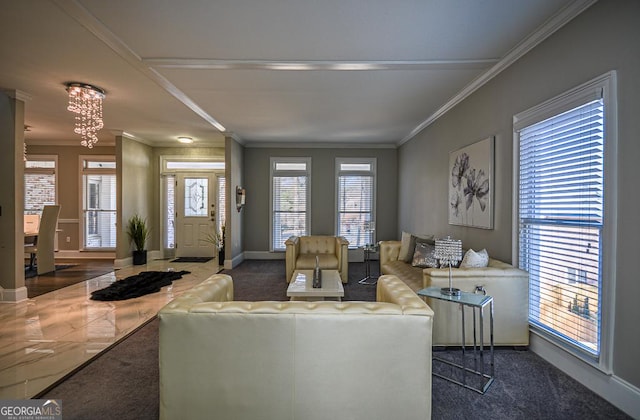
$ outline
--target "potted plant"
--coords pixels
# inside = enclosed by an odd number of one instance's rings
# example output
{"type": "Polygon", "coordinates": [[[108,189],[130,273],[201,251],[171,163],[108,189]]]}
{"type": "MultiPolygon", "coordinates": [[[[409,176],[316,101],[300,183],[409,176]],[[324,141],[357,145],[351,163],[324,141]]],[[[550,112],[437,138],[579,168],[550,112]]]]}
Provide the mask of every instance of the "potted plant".
{"type": "Polygon", "coordinates": [[[204,241],[213,244],[217,248],[218,252],[218,260],[221,266],[223,262],[225,257],[225,225],[223,224],[220,231],[215,230],[215,227],[212,232],[209,232],[203,240],[204,241]]]}
{"type": "Polygon", "coordinates": [[[127,233],[130,239],[130,241],[134,243],[135,249],[133,252],[133,265],[142,265],[147,263],[147,253],[145,246],[150,233],[146,220],[136,213],[135,215],[130,218],[127,225],[127,233]]]}

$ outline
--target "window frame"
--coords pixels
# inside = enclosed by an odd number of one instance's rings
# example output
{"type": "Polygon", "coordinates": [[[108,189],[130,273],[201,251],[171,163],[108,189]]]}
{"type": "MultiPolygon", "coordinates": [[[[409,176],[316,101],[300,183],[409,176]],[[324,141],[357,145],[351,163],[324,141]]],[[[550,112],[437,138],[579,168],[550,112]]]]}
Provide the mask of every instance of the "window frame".
{"type": "MultiPolygon", "coordinates": [[[[117,163],[115,155],[79,155],[79,192],[78,196],[79,210],[79,228],[78,235],[80,251],[93,251],[97,252],[108,251],[115,251],[117,244],[117,237],[118,233],[116,228],[115,233],[115,247],[88,247],[85,231],[86,226],[84,212],[85,191],[84,186],[84,175],[112,175],[115,177],[116,189],[116,195],[118,194],[117,187],[117,163]],[[90,168],[86,166],[86,162],[105,162],[114,163],[116,167],[94,168],[90,168]]],[[[116,201],[116,218],[118,211],[116,201]]]]}
{"type": "Polygon", "coordinates": [[[274,246],[274,219],[275,213],[274,208],[275,204],[274,199],[274,176],[299,176],[303,175],[307,177],[305,212],[306,233],[308,236],[311,232],[311,203],[312,161],[311,157],[270,157],[270,189],[269,198],[270,202],[269,217],[269,244],[270,252],[285,252],[285,246],[283,242],[281,249],[274,246]],[[277,170],[276,165],[280,163],[305,163],[306,170],[277,170]]]}
{"type": "Polygon", "coordinates": [[[520,173],[519,154],[520,146],[519,131],[523,128],[552,117],[577,107],[591,99],[602,98],[604,107],[604,145],[603,174],[604,178],[603,195],[603,218],[600,259],[601,263],[601,286],[599,298],[601,306],[599,357],[594,358],[553,336],[531,325],[531,333],[582,360],[593,367],[607,374],[612,374],[616,278],[617,208],[617,189],[618,177],[616,160],[617,156],[617,76],[615,71],[610,71],[540,104],[515,115],[513,119],[513,146],[512,261],[519,262],[519,195],[520,173]]]}
{"type": "MultiPolygon", "coordinates": [[[[58,172],[59,166],[58,159],[58,155],[45,155],[27,154],[27,158],[25,162],[24,175],[31,174],[52,174],[54,177],[54,194],[55,200],[54,204],[59,204],[59,177],[58,172]],[[54,161],[54,168],[26,168],[26,161],[54,161]]],[[[23,213],[26,214],[26,205],[23,209],[23,213]]],[[[26,191],[25,196],[24,200],[26,200],[26,191]]],[[[25,181],[25,189],[26,187],[26,179],[25,181]]],[[[42,210],[41,211],[37,214],[41,214],[42,210]]]]}
{"type": "MultiPolygon", "coordinates": [[[[335,204],[334,227],[336,236],[340,235],[340,209],[339,205],[340,191],[340,177],[344,175],[359,175],[363,176],[370,175],[372,178],[371,205],[371,214],[370,219],[374,224],[371,236],[371,243],[376,244],[376,209],[377,173],[377,158],[370,158],[361,157],[349,158],[339,157],[335,159],[335,204]],[[341,164],[365,164],[370,165],[369,171],[357,170],[341,170],[341,164]]],[[[352,244],[350,240],[350,248],[356,248],[367,244],[362,245],[352,244]]]]}

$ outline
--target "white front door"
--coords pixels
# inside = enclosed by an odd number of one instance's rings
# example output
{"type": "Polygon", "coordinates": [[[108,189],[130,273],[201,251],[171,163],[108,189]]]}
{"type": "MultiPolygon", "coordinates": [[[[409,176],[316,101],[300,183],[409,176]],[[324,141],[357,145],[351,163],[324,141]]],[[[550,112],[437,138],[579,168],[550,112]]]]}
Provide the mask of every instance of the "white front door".
{"type": "Polygon", "coordinates": [[[176,227],[175,231],[176,237],[175,257],[214,257],[216,251],[213,244],[205,240],[208,234],[213,232],[215,220],[215,203],[216,191],[215,174],[177,174],[176,207],[176,227]]]}

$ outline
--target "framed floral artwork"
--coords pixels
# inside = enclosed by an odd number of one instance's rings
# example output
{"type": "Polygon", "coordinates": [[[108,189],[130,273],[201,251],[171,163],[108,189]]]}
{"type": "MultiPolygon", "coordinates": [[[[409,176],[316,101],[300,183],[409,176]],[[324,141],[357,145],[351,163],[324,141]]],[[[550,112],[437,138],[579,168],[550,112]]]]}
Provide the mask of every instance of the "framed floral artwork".
{"type": "Polygon", "coordinates": [[[449,224],[467,226],[486,229],[493,229],[493,174],[494,152],[494,137],[490,137],[449,153],[449,171],[448,175],[449,185],[449,224]]]}

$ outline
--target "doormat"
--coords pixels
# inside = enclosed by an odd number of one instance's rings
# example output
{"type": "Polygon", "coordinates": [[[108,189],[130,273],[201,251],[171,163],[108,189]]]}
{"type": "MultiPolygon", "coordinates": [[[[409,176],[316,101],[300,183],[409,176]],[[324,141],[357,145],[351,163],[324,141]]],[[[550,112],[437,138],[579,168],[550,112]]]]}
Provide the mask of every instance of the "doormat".
{"type": "Polygon", "coordinates": [[[106,288],[95,291],[91,293],[91,300],[106,301],[125,300],[160,291],[162,287],[172,284],[172,281],[180,279],[185,274],[190,274],[190,271],[146,271],[115,282],[106,288]]]}
{"type": "Polygon", "coordinates": [[[170,261],[171,262],[188,263],[186,262],[201,263],[207,262],[213,259],[213,257],[179,257],[175,259],[170,261]]]}

